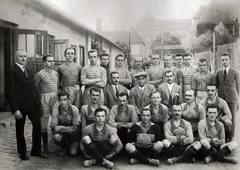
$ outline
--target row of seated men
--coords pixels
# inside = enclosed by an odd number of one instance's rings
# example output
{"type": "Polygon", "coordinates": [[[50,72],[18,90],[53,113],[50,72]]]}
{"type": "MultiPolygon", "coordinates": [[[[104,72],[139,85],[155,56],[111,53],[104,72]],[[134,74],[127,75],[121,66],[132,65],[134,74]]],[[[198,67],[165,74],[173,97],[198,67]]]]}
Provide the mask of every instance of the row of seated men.
{"type": "MultiPolygon", "coordinates": [[[[176,101],[169,112],[167,107],[161,103],[161,96],[159,92],[155,91],[150,94],[151,101],[149,105],[143,108],[138,116],[133,105],[128,104],[128,94],[123,92],[117,94],[118,104],[113,106],[109,113],[108,108],[100,105],[95,109],[90,106],[82,106],[80,115],[76,106],[68,104],[69,96],[67,92],[63,91],[58,93],[58,100],[59,102],[58,111],[53,114],[51,124],[53,135],[53,139],[56,144],[62,147],[62,151],[58,154],[63,157],[69,149],[71,155],[74,156],[79,152],[79,145],[86,159],[83,163],[86,167],[99,163],[109,168],[113,168],[115,164],[109,160],[119,154],[124,150],[129,154],[131,164],[143,163],[155,166],[159,166],[159,159],[163,154],[167,156],[167,164],[171,165],[176,163],[183,162],[195,163],[195,158],[203,159],[205,163],[209,163],[214,160],[236,164],[239,160],[234,157],[228,157],[238,145],[235,141],[231,140],[226,142],[226,130],[231,124],[231,115],[227,115],[222,112],[226,111],[227,104],[221,99],[222,105],[220,102],[207,104],[206,100],[201,101],[204,105],[197,104],[193,109],[191,104],[196,103],[194,93],[190,90],[185,93],[190,95],[188,102],[180,104],[176,101]],[[88,107],[85,113],[81,112],[84,107],[88,107]],[[81,124],[79,121],[81,115],[81,124]]],[[[90,89],[91,102],[97,104],[101,91],[96,88],[90,89]]],[[[216,86],[211,84],[207,87],[209,96],[212,90],[216,92],[216,86]]]]}

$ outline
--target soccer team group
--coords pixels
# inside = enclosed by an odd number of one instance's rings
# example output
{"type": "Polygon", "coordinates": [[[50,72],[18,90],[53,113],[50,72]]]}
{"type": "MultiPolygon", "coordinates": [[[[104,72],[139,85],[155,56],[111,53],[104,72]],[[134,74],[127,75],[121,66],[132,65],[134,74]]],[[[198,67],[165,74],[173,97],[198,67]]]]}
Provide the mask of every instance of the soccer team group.
{"type": "Polygon", "coordinates": [[[120,54],[115,57],[115,70],[109,70],[109,54],[103,52],[100,56],[100,65],[98,64],[99,56],[96,50],[89,50],[88,57],[90,64],[82,68],[74,62],[75,54],[75,48],[67,48],[64,53],[66,61],[54,72],[54,58],[51,54],[43,56],[44,69],[40,71],[34,76],[31,70],[25,66],[27,61],[27,53],[23,50],[18,50],[15,55],[15,65],[7,71],[7,85],[6,92],[11,111],[16,119],[16,131],[18,152],[22,160],[28,160],[24,135],[24,127],[26,115],[31,120],[33,127],[33,144],[30,156],[37,156],[41,158],[48,158],[48,153],[52,153],[53,149],[48,144],[48,128],[50,123],[53,141],[63,149],[58,154],[63,157],[68,151],[71,156],[76,156],[81,152],[85,157],[84,166],[88,167],[99,163],[109,168],[113,168],[115,164],[109,160],[117,155],[125,153],[130,157],[130,164],[141,163],[159,167],[159,158],[164,156],[168,165],[183,162],[194,163],[196,158],[208,163],[215,160],[220,162],[237,163],[238,159],[230,154],[238,145],[234,138],[240,86],[240,72],[231,66],[231,58],[230,54],[222,54],[220,58],[222,66],[215,74],[209,71],[209,65],[207,59],[199,59],[198,66],[192,65],[192,54],[175,55],[169,54],[165,55],[161,64],[159,55],[153,54],[150,61],[143,63],[142,57],[135,57],[134,66],[131,71],[125,69],[125,57],[120,54]],[[41,138],[43,142],[45,154],[41,153],[41,138]]]}

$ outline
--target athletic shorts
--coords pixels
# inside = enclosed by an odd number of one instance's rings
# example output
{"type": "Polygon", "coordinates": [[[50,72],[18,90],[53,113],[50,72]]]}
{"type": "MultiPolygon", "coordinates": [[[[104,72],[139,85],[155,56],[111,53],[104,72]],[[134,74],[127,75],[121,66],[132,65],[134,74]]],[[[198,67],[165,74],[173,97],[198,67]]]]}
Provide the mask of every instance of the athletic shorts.
{"type": "Polygon", "coordinates": [[[68,134],[68,138],[69,142],[78,142],[79,141],[80,142],[82,135],[81,128],[80,130],[80,125],[79,125],[76,131],[70,134],[68,134]]]}
{"type": "Polygon", "coordinates": [[[56,92],[54,93],[42,93],[40,94],[41,110],[42,110],[41,113],[41,117],[47,117],[51,114],[52,110],[58,106],[57,94],[56,92]]]}
{"type": "Polygon", "coordinates": [[[79,108],[81,107],[81,90],[79,86],[80,85],[77,85],[73,86],[68,86],[64,88],[65,90],[69,95],[69,104],[71,104],[79,108]]]}

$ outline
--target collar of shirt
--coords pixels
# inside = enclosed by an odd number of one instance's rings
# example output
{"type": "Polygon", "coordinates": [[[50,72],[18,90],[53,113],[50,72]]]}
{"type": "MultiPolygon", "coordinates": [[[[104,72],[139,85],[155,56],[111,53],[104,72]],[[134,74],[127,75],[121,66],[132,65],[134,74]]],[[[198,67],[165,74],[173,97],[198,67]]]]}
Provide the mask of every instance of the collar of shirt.
{"type": "Polygon", "coordinates": [[[144,91],[145,85],[142,87],[139,86],[139,90],[142,91],[140,90],[144,91]]]}
{"type": "Polygon", "coordinates": [[[230,67],[230,66],[226,67],[223,67],[223,72],[224,70],[225,68],[227,73],[228,74],[230,67]]]}
{"type": "Polygon", "coordinates": [[[116,94],[116,86],[119,91],[119,89],[118,85],[113,85],[112,83],[112,86],[116,94]]]}
{"type": "Polygon", "coordinates": [[[25,66],[20,64],[16,62],[17,66],[21,68],[20,69],[24,72],[24,68],[25,66]]]}
{"type": "Polygon", "coordinates": [[[171,84],[167,83],[168,88],[170,91],[171,92],[173,87],[173,83],[171,84]]]}

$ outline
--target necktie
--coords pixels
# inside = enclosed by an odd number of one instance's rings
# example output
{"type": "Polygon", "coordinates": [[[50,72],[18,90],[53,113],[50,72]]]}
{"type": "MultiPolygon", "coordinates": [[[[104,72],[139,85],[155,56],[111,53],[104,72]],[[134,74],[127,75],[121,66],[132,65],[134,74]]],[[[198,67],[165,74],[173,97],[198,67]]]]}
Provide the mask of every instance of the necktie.
{"type": "Polygon", "coordinates": [[[118,90],[117,86],[115,86],[116,96],[118,96],[118,90]]]}
{"type": "Polygon", "coordinates": [[[227,74],[226,69],[224,69],[224,82],[226,80],[227,74]]]}
{"type": "Polygon", "coordinates": [[[142,87],[140,91],[141,93],[142,95],[144,91],[142,87]]]}
{"type": "Polygon", "coordinates": [[[23,68],[24,71],[23,71],[26,76],[27,78],[28,76],[24,65],[23,68]]]}

